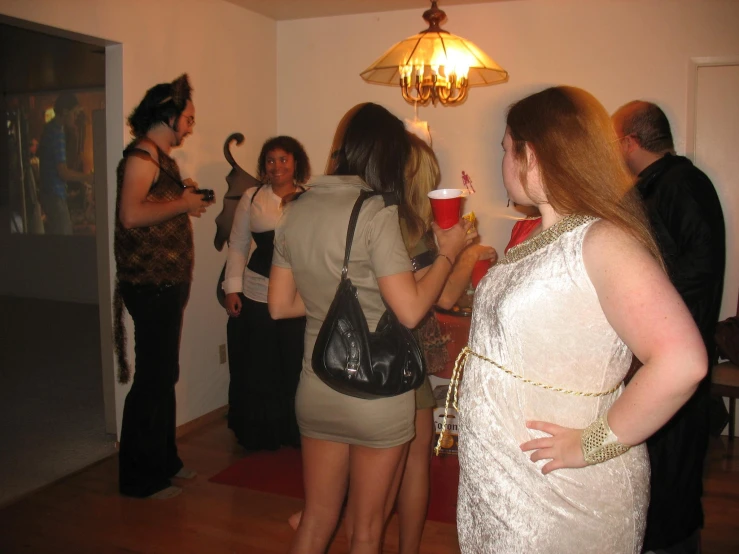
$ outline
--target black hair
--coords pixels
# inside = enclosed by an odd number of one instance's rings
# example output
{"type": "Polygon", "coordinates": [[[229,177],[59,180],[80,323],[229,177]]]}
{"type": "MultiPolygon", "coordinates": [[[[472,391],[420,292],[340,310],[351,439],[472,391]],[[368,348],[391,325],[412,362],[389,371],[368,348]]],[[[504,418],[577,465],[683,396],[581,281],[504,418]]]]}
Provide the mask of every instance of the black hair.
{"type": "Polygon", "coordinates": [[[143,136],[154,126],[161,123],[168,124],[171,119],[175,118],[175,131],[178,117],[185,109],[187,101],[191,99],[192,88],[189,83],[187,74],[183,74],[171,83],[163,83],[155,85],[148,90],[139,105],[133,110],[128,119],[132,135],[137,138],[143,136]]]}
{"type": "Polygon", "coordinates": [[[79,105],[78,97],[73,93],[69,92],[62,92],[56,99],[54,105],[54,109],[55,115],[59,115],[63,112],[70,111],[79,105]]]}
{"type": "Polygon", "coordinates": [[[367,103],[350,109],[350,119],[341,123],[336,133],[342,133],[337,150],[333,153],[334,163],[331,173],[338,175],[359,175],[375,192],[395,192],[400,202],[403,198],[405,170],[410,151],[410,143],[403,122],[382,106],[372,103],[367,103]]]}
{"type": "Polygon", "coordinates": [[[279,148],[292,155],[294,159],[295,163],[294,179],[297,184],[303,184],[307,182],[311,175],[311,169],[308,157],[302,144],[297,140],[289,136],[282,135],[268,139],[263,145],[258,158],[257,169],[258,179],[264,183],[266,179],[266,157],[269,152],[279,148]]]}

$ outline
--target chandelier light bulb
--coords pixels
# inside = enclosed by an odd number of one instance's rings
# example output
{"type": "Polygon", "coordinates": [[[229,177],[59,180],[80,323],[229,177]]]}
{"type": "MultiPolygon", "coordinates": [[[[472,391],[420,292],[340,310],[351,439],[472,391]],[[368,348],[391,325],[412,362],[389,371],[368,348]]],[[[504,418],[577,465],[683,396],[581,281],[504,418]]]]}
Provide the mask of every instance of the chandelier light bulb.
{"type": "Polygon", "coordinates": [[[409,103],[424,105],[440,103],[445,106],[461,104],[466,98],[470,87],[501,83],[508,80],[508,73],[471,42],[441,29],[439,25],[446,19],[445,13],[437,8],[437,2],[433,0],[431,8],[424,13],[423,17],[429,25],[427,29],[396,44],[360,75],[368,82],[400,87],[403,98],[409,103]]]}

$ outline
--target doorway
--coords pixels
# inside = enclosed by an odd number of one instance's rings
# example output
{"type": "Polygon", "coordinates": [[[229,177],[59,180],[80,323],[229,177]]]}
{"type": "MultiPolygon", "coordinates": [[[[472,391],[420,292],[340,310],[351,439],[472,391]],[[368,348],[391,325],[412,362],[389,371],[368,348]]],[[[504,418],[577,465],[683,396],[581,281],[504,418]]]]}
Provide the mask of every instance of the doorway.
{"type": "Polygon", "coordinates": [[[726,265],[722,303],[719,320],[737,315],[739,291],[739,155],[739,105],[736,100],[739,96],[739,57],[731,58],[698,58],[691,61],[689,77],[689,98],[687,153],[699,168],[703,170],[713,182],[722,205],[726,235],[726,265]]]}
{"type": "Polygon", "coordinates": [[[111,354],[104,338],[110,327],[109,279],[108,210],[106,137],[107,69],[105,40],[71,35],[67,32],[0,16],[0,113],[4,118],[3,139],[0,143],[0,256],[4,262],[0,278],[0,375],[4,383],[0,390],[0,506],[115,452],[115,404],[111,354]],[[70,224],[64,228],[51,224],[54,207],[43,199],[51,197],[70,224]],[[71,172],[62,180],[57,169],[62,162],[71,172]]]}
{"type": "Polygon", "coordinates": [[[707,174],[714,184],[722,205],[726,228],[726,244],[727,252],[724,291],[720,320],[737,314],[737,299],[739,295],[739,155],[739,102],[739,59],[715,58],[702,58],[693,61],[691,69],[692,81],[691,85],[692,96],[689,100],[692,119],[688,123],[688,134],[687,149],[697,166],[707,174]]]}

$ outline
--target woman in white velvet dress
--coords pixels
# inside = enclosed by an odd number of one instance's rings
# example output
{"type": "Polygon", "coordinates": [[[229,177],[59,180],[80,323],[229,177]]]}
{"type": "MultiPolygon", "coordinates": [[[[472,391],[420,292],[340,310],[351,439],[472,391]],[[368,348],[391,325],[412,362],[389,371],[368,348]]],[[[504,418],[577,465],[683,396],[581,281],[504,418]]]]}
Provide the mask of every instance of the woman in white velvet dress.
{"type": "Polygon", "coordinates": [[[460,480],[457,520],[462,553],[640,553],[648,498],[649,465],[644,440],[663,425],[690,396],[707,368],[705,351],[690,314],[663,271],[656,248],[618,152],[618,143],[606,110],[588,93],[571,87],[555,87],[530,96],[510,107],[503,144],[503,180],[511,201],[538,207],[542,215],[541,231],[513,249],[484,277],[476,291],[468,354],[460,396],[460,480]],[[625,388],[621,385],[631,361],[631,351],[645,364],[625,388]]]}

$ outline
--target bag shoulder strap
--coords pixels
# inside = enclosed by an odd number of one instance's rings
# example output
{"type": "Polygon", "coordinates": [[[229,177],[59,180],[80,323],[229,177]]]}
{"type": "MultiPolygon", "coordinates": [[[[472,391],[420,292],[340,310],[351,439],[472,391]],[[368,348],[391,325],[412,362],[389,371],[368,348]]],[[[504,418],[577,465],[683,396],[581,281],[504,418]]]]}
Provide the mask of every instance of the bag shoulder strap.
{"type": "Polygon", "coordinates": [[[346,279],[348,272],[348,263],[355,230],[360,210],[363,203],[372,193],[366,191],[362,191],[359,196],[354,205],[351,214],[348,226],[344,259],[341,276],[341,283],[346,279]]]}
{"type": "MultiPolygon", "coordinates": [[[[342,269],[341,279],[342,283],[346,279],[348,272],[348,265],[350,253],[357,221],[361,207],[364,201],[371,196],[379,195],[375,193],[363,190],[355,203],[350,217],[347,234],[344,261],[342,269]]],[[[381,193],[386,207],[399,204],[397,195],[393,192],[381,193]]]]}

